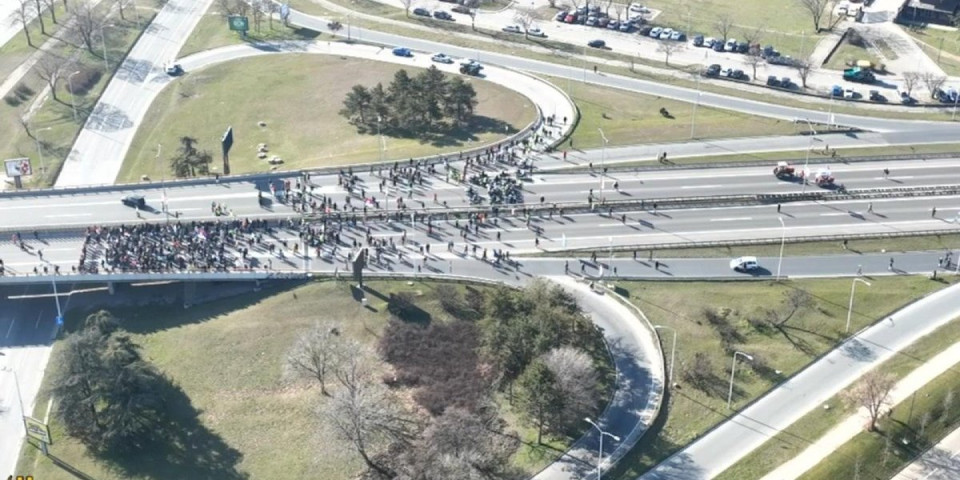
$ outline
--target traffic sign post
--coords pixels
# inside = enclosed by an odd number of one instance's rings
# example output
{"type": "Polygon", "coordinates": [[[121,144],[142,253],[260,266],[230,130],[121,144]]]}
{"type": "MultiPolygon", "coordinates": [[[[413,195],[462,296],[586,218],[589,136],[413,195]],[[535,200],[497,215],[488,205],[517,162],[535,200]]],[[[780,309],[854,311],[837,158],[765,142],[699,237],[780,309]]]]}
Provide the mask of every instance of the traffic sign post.
{"type": "Polygon", "coordinates": [[[234,15],[228,17],[229,27],[231,31],[235,31],[239,32],[245,37],[247,32],[249,29],[249,19],[245,16],[234,15]]]}
{"type": "Polygon", "coordinates": [[[41,449],[44,455],[48,455],[48,445],[52,445],[52,441],[48,425],[39,420],[27,416],[23,416],[24,424],[27,436],[36,440],[41,443],[41,449]]]}

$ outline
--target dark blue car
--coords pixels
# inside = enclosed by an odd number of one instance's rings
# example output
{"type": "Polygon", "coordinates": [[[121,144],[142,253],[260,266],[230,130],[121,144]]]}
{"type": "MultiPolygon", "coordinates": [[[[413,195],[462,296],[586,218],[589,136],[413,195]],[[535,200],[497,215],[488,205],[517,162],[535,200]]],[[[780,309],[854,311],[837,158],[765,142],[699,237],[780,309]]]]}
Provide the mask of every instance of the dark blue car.
{"type": "Polygon", "coordinates": [[[406,57],[412,57],[413,55],[410,49],[405,47],[397,47],[393,49],[392,53],[397,56],[406,57]]]}

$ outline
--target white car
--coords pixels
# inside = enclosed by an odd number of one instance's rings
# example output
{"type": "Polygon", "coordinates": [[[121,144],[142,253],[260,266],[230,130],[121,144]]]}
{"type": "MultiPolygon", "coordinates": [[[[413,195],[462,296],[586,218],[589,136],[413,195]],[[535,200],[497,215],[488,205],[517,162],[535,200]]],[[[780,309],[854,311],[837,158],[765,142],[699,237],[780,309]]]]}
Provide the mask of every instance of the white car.
{"type": "Polygon", "coordinates": [[[736,49],[737,43],[738,43],[736,39],[728,39],[725,45],[725,50],[728,51],[735,51],[736,49]]]}
{"type": "Polygon", "coordinates": [[[670,40],[674,40],[677,41],[681,40],[684,36],[683,32],[677,31],[673,31],[670,36],[670,40]]]}
{"type": "Polygon", "coordinates": [[[669,39],[673,32],[672,28],[664,28],[661,32],[658,39],[665,40],[669,39]]]}
{"type": "Polygon", "coordinates": [[[502,28],[502,31],[509,33],[522,33],[522,31],[520,27],[516,25],[509,25],[502,28]]]}
{"type": "Polygon", "coordinates": [[[527,33],[530,36],[544,38],[548,37],[547,36],[543,31],[538,28],[535,27],[528,30],[527,33]]]}
{"type": "Polygon", "coordinates": [[[650,30],[649,35],[652,38],[659,38],[660,35],[663,30],[662,27],[655,27],[650,30]]]}
{"type": "Polygon", "coordinates": [[[849,88],[844,90],[844,98],[851,99],[855,99],[859,97],[860,95],[857,91],[851,88],[849,88]]]}
{"type": "Polygon", "coordinates": [[[431,60],[438,63],[451,64],[455,61],[452,58],[442,53],[437,53],[431,57],[431,60]]]}
{"type": "Polygon", "coordinates": [[[630,13],[631,12],[643,14],[651,12],[650,11],[650,10],[642,5],[638,4],[631,4],[629,8],[630,13]]]}
{"type": "Polygon", "coordinates": [[[743,256],[731,260],[729,264],[731,269],[738,272],[747,272],[756,270],[760,267],[755,256],[743,256]]]}

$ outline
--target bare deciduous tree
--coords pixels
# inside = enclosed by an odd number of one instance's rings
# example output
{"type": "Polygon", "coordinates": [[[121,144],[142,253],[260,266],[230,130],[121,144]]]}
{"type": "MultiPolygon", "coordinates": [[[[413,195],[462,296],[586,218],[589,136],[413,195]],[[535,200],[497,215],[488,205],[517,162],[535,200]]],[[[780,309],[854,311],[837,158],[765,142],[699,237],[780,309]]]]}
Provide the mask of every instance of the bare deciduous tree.
{"type": "Polygon", "coordinates": [[[623,21],[623,16],[626,11],[627,6],[623,3],[618,2],[613,4],[614,12],[618,21],[623,21]]]}
{"type": "Polygon", "coordinates": [[[413,0],[401,0],[401,2],[404,7],[405,14],[408,18],[409,16],[409,12],[411,7],[413,3],[413,0]]]}
{"type": "Polygon", "coordinates": [[[726,42],[733,27],[733,20],[731,16],[726,14],[722,14],[717,16],[714,24],[718,34],[722,39],[723,42],[726,42]]]}
{"type": "Polygon", "coordinates": [[[936,74],[932,72],[923,72],[921,75],[921,79],[928,90],[930,94],[931,98],[937,98],[937,94],[946,82],[947,77],[936,74]]]}
{"type": "Polygon", "coordinates": [[[824,15],[826,15],[832,2],[831,0],[798,0],[805,11],[806,10],[810,15],[810,17],[813,22],[816,32],[820,33],[820,23],[824,15]]]}
{"type": "Polygon", "coordinates": [[[74,6],[74,19],[71,33],[82,42],[84,46],[90,53],[94,52],[93,48],[94,32],[103,24],[103,17],[94,7],[89,0],[84,0],[74,6]]]}
{"type": "Polygon", "coordinates": [[[393,478],[394,474],[389,467],[375,460],[376,453],[393,441],[408,442],[413,436],[415,423],[401,407],[401,402],[392,396],[384,385],[368,377],[350,387],[339,390],[319,408],[319,413],[326,423],[332,427],[335,435],[342,441],[350,444],[369,468],[388,478],[393,478]]]}
{"type": "Polygon", "coordinates": [[[529,38],[529,30],[534,24],[537,21],[533,11],[528,8],[519,7],[515,9],[515,13],[513,18],[516,23],[523,29],[525,38],[529,38]]]}
{"type": "Polygon", "coordinates": [[[876,423],[883,410],[884,406],[888,404],[890,392],[896,381],[893,376],[876,370],[872,370],[863,376],[855,386],[843,393],[844,398],[851,404],[860,406],[866,409],[870,418],[868,430],[875,431],[876,423]]]}
{"type": "Polygon", "coordinates": [[[746,64],[752,68],[752,78],[757,79],[757,67],[765,62],[761,54],[761,50],[758,48],[751,48],[748,52],[745,60],[746,64]]]}
{"type": "Polygon", "coordinates": [[[55,4],[56,0],[42,0],[44,5],[46,6],[49,12],[51,17],[52,23],[57,24],[56,11],[56,6],[55,4]]]}
{"type": "Polygon", "coordinates": [[[45,29],[45,25],[42,17],[43,5],[42,0],[34,0],[34,7],[37,14],[37,19],[39,23],[41,34],[44,35],[46,34],[45,29]]]}
{"type": "Polygon", "coordinates": [[[319,382],[322,394],[327,396],[326,381],[330,374],[338,368],[344,352],[342,347],[344,342],[337,328],[328,324],[317,323],[314,327],[299,337],[287,356],[286,365],[289,374],[296,376],[313,378],[319,382]]]}
{"type": "Polygon", "coordinates": [[[912,97],[912,92],[916,87],[920,80],[921,76],[918,72],[911,71],[903,73],[903,89],[907,94],[907,95],[912,97]]]}
{"type": "Polygon", "coordinates": [[[795,61],[794,67],[797,73],[801,80],[801,84],[802,88],[807,88],[807,80],[811,72],[812,68],[810,62],[805,59],[795,61]]]}
{"type": "Polygon", "coordinates": [[[50,89],[52,98],[56,101],[60,101],[57,95],[57,85],[64,73],[72,63],[70,59],[53,53],[45,53],[36,64],[33,70],[37,77],[46,82],[50,89]]]}
{"type": "Polygon", "coordinates": [[[480,0],[466,0],[464,6],[468,8],[468,14],[471,19],[471,26],[472,30],[476,31],[475,20],[480,4],[480,0]]]}
{"type": "Polygon", "coordinates": [[[263,0],[253,0],[251,3],[251,8],[252,12],[255,31],[259,34],[261,31],[261,26],[266,6],[263,4],[268,3],[263,0]]]}
{"type": "Polygon", "coordinates": [[[114,0],[115,4],[117,5],[118,11],[120,18],[125,20],[125,14],[124,9],[127,5],[129,1],[130,0],[114,0]]]}
{"type": "Polygon", "coordinates": [[[759,45],[766,32],[765,28],[763,26],[759,26],[755,28],[741,28],[741,35],[744,41],[750,46],[759,45]]]}
{"type": "Polygon", "coordinates": [[[657,48],[657,52],[665,54],[665,65],[669,65],[669,60],[671,55],[681,48],[682,48],[683,44],[679,42],[669,41],[663,41],[665,42],[660,42],[657,48]]]}
{"type": "Polygon", "coordinates": [[[35,11],[35,8],[31,0],[16,0],[17,4],[16,9],[11,18],[12,25],[20,25],[25,36],[28,45],[33,46],[29,30],[29,25],[32,15],[35,11]]]}
{"type": "Polygon", "coordinates": [[[558,387],[562,393],[564,400],[562,418],[579,422],[582,417],[589,415],[596,405],[596,390],[598,382],[598,375],[589,355],[578,349],[568,346],[564,346],[552,350],[543,356],[543,362],[554,374],[558,387]]]}

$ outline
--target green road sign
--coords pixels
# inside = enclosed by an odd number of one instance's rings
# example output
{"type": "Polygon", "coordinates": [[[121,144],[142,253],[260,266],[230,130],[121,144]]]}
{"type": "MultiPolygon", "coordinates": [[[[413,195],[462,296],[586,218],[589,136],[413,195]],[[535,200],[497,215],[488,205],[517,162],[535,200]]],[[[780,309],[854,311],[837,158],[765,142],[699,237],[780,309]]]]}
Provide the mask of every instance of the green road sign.
{"type": "Polygon", "coordinates": [[[228,20],[229,20],[229,24],[230,30],[234,31],[245,32],[249,30],[249,22],[248,17],[242,16],[230,16],[228,20]]]}
{"type": "Polygon", "coordinates": [[[39,420],[29,417],[24,416],[23,418],[26,429],[27,436],[31,437],[46,444],[52,444],[48,426],[39,420]]]}

